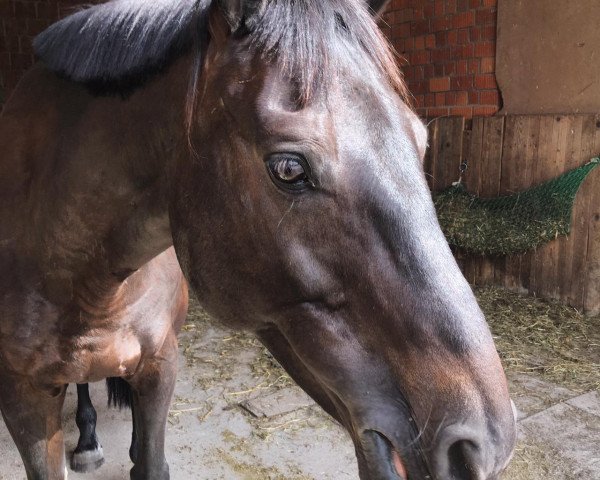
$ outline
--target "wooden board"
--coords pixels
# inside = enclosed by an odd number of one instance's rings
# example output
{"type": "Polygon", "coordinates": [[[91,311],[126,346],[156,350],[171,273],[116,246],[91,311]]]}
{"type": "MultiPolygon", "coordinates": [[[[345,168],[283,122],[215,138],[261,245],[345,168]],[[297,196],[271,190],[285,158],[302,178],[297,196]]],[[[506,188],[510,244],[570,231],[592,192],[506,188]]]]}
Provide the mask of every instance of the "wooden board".
{"type": "MultiPolygon", "coordinates": [[[[600,153],[600,115],[516,115],[475,118],[471,121],[455,118],[438,118],[430,128],[430,150],[426,166],[431,173],[431,187],[437,191],[447,188],[456,179],[461,161],[469,165],[461,180],[468,191],[483,197],[491,197],[518,192],[554,178],[567,171],[582,165],[600,153]]],[[[481,285],[495,284],[545,297],[558,298],[573,306],[594,312],[600,311],[600,167],[586,179],[577,196],[574,206],[571,234],[541,246],[537,250],[514,256],[491,258],[457,252],[457,260],[470,283],[481,285]]]]}

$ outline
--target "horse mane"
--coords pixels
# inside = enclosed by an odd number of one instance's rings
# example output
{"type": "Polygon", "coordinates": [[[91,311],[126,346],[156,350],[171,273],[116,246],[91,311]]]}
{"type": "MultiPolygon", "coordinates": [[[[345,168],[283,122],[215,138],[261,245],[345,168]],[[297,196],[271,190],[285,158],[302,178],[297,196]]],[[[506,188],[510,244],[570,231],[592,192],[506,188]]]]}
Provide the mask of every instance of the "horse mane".
{"type": "Polygon", "coordinates": [[[260,53],[277,61],[289,75],[299,85],[302,100],[307,100],[324,81],[335,76],[336,71],[341,67],[337,61],[343,57],[349,58],[356,54],[356,47],[364,53],[358,61],[365,63],[370,61],[383,79],[388,81],[404,100],[408,102],[408,93],[400,71],[396,62],[395,53],[370,14],[365,0],[266,0],[263,7],[258,10],[247,26],[252,42],[260,53]]]}
{"type": "Polygon", "coordinates": [[[165,67],[191,46],[194,36],[192,25],[198,7],[207,1],[189,0],[117,0],[83,9],[53,24],[34,39],[34,52],[50,70],[75,81],[90,84],[123,86],[123,87],[165,67]]]}
{"type": "MultiPolygon", "coordinates": [[[[167,67],[179,55],[206,35],[206,22],[201,22],[214,0],[115,0],[82,10],[54,24],[35,38],[34,51],[48,68],[74,81],[95,85],[131,86],[131,82],[140,83],[152,73],[167,67]]],[[[377,27],[363,0],[262,0],[247,18],[243,18],[235,34],[250,37],[249,47],[270,60],[279,62],[282,67],[298,85],[302,99],[307,100],[324,81],[332,77],[341,49],[348,51],[358,46],[383,77],[407,100],[406,88],[389,44],[377,27]]],[[[197,69],[202,64],[196,59],[197,69]]]]}

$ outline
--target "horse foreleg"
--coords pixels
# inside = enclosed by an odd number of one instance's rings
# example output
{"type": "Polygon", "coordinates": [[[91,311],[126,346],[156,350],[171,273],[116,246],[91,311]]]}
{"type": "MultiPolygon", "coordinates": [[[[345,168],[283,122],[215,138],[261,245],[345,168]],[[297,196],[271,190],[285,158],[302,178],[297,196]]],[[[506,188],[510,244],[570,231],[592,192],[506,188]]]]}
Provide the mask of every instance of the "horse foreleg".
{"type": "Polygon", "coordinates": [[[168,412],[175,384],[177,371],[177,341],[174,333],[170,333],[164,343],[161,349],[153,359],[146,360],[142,368],[130,381],[133,391],[134,440],[137,448],[131,473],[131,480],[169,480],[169,469],[164,454],[165,432],[168,412]]]}
{"type": "Polygon", "coordinates": [[[96,434],[96,425],[97,415],[90,398],[88,384],[78,384],[77,389],[78,401],[76,417],[76,423],[79,430],[80,434],[77,446],[72,455],[70,464],[73,471],[80,472],[90,472],[95,470],[101,466],[104,462],[103,451],[96,434]]]}
{"type": "Polygon", "coordinates": [[[19,451],[25,467],[28,480],[65,480],[67,476],[61,418],[61,412],[67,386],[39,390],[31,386],[27,378],[13,376],[0,371],[0,381],[2,385],[0,392],[0,408],[8,429],[19,451]]]}

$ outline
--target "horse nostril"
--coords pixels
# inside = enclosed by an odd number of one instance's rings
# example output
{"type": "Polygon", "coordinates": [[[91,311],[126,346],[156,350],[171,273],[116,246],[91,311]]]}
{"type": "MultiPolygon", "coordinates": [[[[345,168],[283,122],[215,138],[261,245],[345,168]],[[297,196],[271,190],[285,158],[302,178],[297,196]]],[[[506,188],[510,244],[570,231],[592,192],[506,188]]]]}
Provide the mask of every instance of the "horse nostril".
{"type": "Polygon", "coordinates": [[[439,436],[439,440],[432,453],[431,464],[435,478],[446,480],[489,480],[493,478],[494,464],[492,452],[486,450],[487,445],[480,429],[466,424],[456,424],[445,427],[439,436]]]}
{"type": "Polygon", "coordinates": [[[454,480],[479,480],[482,478],[480,474],[480,467],[478,467],[478,462],[480,455],[478,451],[478,447],[472,442],[468,440],[460,440],[455,442],[449,447],[448,452],[449,479],[454,480]]]}

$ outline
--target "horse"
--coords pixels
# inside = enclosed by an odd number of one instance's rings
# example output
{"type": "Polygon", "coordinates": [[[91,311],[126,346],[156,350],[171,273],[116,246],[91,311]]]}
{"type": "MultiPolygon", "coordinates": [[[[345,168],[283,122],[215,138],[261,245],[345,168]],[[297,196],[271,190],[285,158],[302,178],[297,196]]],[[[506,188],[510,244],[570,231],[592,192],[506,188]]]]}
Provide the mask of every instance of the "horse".
{"type": "Polygon", "coordinates": [[[23,461],[28,479],[65,479],[66,469],[60,413],[67,384],[113,378],[132,404],[136,442],[131,479],[167,480],[170,476],[163,449],[166,420],[177,369],[177,333],[185,317],[189,284],[207,312],[231,328],[253,332],[302,388],[346,429],[354,442],[361,480],[497,479],[511,458],[517,430],[506,379],[486,321],[439,228],[421,163],[427,146],[427,130],[412,109],[392,52],[373,18],[381,2],[354,0],[117,0],[79,11],[53,25],[34,40],[38,63],[26,74],[6,104],[0,118],[0,270],[0,409],[23,461]]]}

